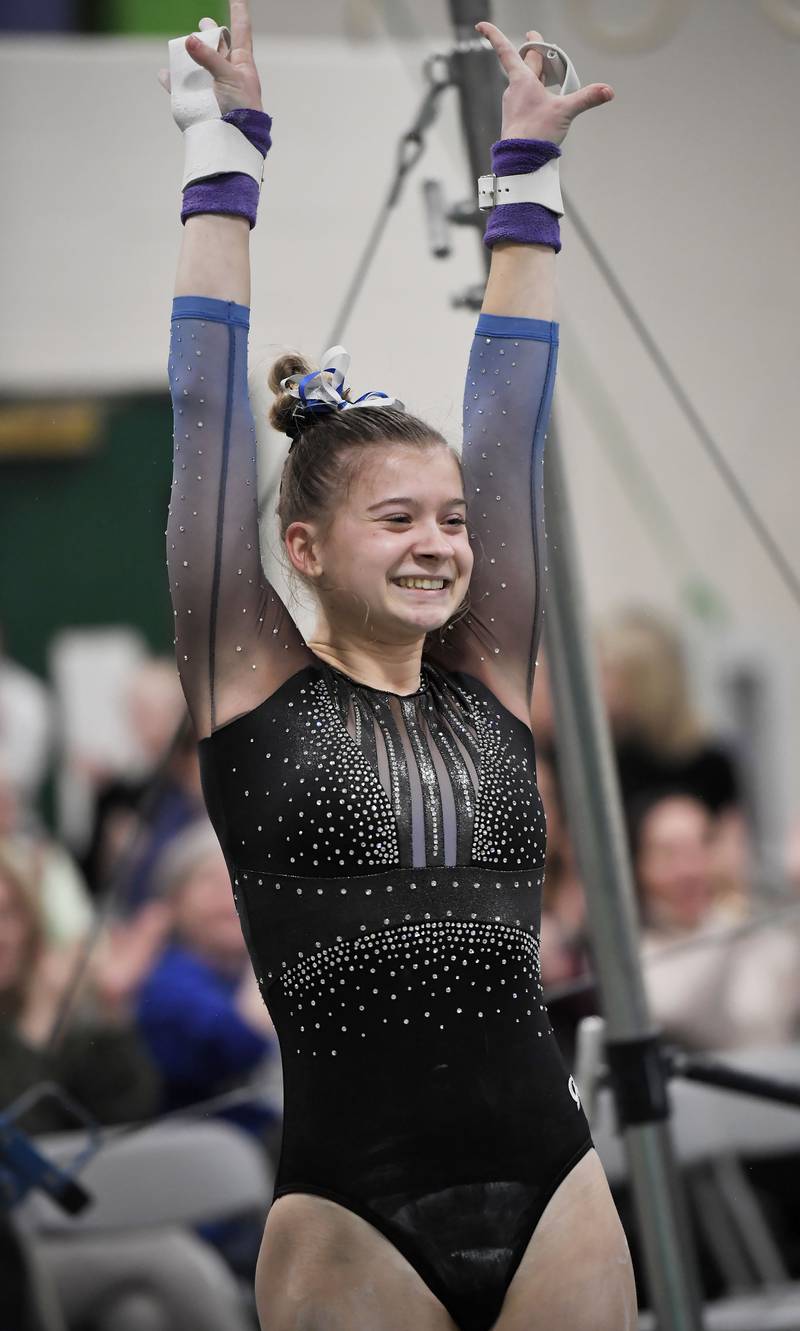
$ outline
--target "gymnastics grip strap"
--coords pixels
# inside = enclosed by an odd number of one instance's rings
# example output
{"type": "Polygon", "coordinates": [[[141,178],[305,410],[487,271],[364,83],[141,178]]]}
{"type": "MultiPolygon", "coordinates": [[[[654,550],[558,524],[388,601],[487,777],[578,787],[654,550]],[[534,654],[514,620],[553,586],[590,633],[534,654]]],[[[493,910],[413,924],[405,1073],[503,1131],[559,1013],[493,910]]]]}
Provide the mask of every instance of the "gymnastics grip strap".
{"type": "MultiPolygon", "coordinates": [[[[214,81],[210,72],[197,64],[187,52],[185,35],[168,42],[172,110],[174,119],[183,133],[185,148],[184,169],[181,188],[223,173],[243,174],[251,177],[260,189],[264,168],[264,154],[231,122],[222,118],[213,88],[214,81]]],[[[193,34],[212,49],[226,56],[231,48],[231,31],[225,27],[208,27],[193,34]]]]}

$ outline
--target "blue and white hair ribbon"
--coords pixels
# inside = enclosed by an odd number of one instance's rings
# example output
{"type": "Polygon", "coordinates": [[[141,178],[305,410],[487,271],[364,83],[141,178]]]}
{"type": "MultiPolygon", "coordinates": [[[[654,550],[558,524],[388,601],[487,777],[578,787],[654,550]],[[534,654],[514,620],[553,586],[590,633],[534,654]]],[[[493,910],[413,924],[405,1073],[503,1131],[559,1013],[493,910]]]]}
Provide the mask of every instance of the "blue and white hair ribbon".
{"type": "Polygon", "coordinates": [[[300,400],[305,411],[320,413],[364,407],[394,407],[399,410],[404,410],[404,402],[379,390],[371,390],[353,401],[347,400],[342,391],[350,364],[351,357],[344,347],[336,346],[326,350],[320,358],[323,368],[303,376],[296,374],[281,379],[281,388],[300,400]]]}

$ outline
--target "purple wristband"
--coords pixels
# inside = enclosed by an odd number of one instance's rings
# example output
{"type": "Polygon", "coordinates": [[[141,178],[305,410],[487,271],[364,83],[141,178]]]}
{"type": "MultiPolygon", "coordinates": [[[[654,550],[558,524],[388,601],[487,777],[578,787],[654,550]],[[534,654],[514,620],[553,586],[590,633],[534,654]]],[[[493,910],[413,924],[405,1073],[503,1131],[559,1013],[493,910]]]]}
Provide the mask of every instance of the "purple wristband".
{"type": "MultiPolygon", "coordinates": [[[[558,214],[542,205],[531,203],[510,203],[498,205],[492,210],[484,236],[484,243],[490,250],[497,241],[507,240],[519,243],[536,243],[552,247],[557,254],[561,248],[558,214]]],[[[545,140],[512,138],[499,141],[492,146],[492,173],[498,176],[532,173],[548,161],[561,156],[560,149],[554,144],[545,140]]]]}
{"type": "MultiPolygon", "coordinates": [[[[199,213],[224,213],[247,217],[251,229],[255,226],[260,190],[259,184],[249,175],[238,172],[220,174],[187,186],[183,193],[181,222],[185,224],[186,218],[199,213]]],[[[225,114],[221,119],[235,125],[265,158],[271,144],[271,118],[267,113],[245,108],[238,108],[225,114]]]]}

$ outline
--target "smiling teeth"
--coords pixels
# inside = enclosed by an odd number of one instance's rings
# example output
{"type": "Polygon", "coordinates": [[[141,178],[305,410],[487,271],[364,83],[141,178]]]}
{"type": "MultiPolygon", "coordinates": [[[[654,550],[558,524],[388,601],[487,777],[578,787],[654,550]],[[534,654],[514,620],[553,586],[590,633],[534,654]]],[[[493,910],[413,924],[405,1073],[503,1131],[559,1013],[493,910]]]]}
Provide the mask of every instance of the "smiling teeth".
{"type": "Polygon", "coordinates": [[[445,584],[445,579],[411,578],[400,578],[396,580],[398,585],[409,588],[428,590],[435,590],[442,589],[445,584]]]}

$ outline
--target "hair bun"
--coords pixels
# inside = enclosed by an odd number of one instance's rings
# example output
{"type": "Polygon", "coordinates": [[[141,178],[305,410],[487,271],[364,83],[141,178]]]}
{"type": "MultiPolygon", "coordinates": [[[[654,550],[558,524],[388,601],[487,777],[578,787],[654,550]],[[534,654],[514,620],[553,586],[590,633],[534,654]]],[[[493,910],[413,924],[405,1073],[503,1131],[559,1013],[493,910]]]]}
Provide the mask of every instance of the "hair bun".
{"type": "Polygon", "coordinates": [[[298,398],[282,389],[281,382],[286,377],[296,374],[304,375],[310,373],[313,367],[298,353],[287,353],[277,359],[269,370],[268,381],[270,389],[277,395],[270,410],[269,419],[274,428],[294,440],[307,425],[308,415],[298,398]]]}

